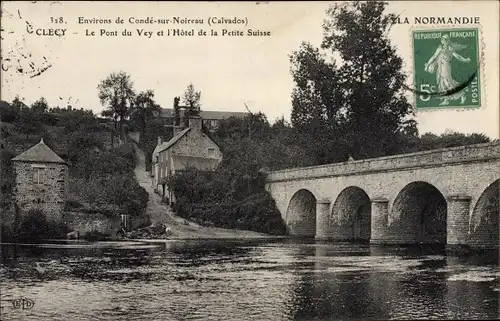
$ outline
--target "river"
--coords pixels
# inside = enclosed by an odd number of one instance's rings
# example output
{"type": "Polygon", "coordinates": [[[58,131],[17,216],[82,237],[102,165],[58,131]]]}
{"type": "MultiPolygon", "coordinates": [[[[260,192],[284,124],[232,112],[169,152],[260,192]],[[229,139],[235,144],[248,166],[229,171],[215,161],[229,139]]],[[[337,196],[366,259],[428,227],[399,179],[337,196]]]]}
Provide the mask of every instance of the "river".
{"type": "Polygon", "coordinates": [[[428,319],[499,319],[499,287],[500,271],[497,254],[485,254],[463,257],[447,255],[442,249],[397,247],[387,248],[358,244],[318,244],[311,242],[285,241],[234,242],[226,241],[171,241],[158,247],[135,244],[117,247],[107,246],[93,246],[77,249],[60,248],[56,249],[2,245],[1,278],[2,320],[214,320],[270,320],[274,321],[307,320],[428,319]],[[14,308],[10,300],[23,298],[34,303],[31,309],[14,308]],[[43,271],[37,271],[35,262],[42,262],[43,271]]]}

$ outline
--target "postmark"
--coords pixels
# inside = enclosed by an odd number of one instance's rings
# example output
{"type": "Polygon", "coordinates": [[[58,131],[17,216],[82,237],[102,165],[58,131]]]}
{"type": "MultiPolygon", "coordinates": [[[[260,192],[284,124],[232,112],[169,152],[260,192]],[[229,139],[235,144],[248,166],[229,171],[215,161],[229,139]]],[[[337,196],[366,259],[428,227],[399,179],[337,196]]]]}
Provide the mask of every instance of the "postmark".
{"type": "Polygon", "coordinates": [[[480,108],[484,102],[481,89],[482,84],[481,59],[482,51],[480,39],[480,29],[476,27],[467,27],[465,28],[447,28],[417,29],[411,31],[412,43],[413,63],[412,68],[413,73],[415,104],[416,110],[448,109],[471,109],[480,108]]]}

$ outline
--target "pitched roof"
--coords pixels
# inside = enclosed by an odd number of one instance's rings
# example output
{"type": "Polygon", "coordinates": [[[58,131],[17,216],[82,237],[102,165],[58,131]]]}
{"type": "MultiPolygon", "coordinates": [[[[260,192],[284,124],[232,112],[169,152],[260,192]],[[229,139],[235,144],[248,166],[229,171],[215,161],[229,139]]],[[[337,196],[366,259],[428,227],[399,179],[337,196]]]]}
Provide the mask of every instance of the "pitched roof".
{"type": "MultiPolygon", "coordinates": [[[[220,120],[229,118],[233,116],[236,117],[240,118],[248,116],[249,112],[239,112],[217,111],[212,111],[202,110],[199,114],[202,119],[207,120],[220,120]]],[[[174,111],[175,110],[171,109],[162,108],[161,112],[161,116],[164,117],[171,118],[169,117],[174,117],[174,111]]],[[[184,113],[184,112],[183,108],[179,111],[180,113],[181,118],[182,117],[184,113]]]]}
{"type": "Polygon", "coordinates": [[[183,137],[191,128],[189,127],[187,127],[169,140],[168,142],[163,143],[161,144],[159,149],[158,152],[160,152],[170,148],[171,147],[183,137]]]}
{"type": "Polygon", "coordinates": [[[161,146],[163,143],[159,145],[157,144],[154,150],[152,156],[154,160],[154,158],[157,154],[158,155],[159,152],[161,148],[161,146]]]}
{"type": "Polygon", "coordinates": [[[12,159],[12,161],[36,162],[51,163],[64,163],[66,162],[53,151],[44,143],[42,138],[39,143],[24,152],[12,159]]]}

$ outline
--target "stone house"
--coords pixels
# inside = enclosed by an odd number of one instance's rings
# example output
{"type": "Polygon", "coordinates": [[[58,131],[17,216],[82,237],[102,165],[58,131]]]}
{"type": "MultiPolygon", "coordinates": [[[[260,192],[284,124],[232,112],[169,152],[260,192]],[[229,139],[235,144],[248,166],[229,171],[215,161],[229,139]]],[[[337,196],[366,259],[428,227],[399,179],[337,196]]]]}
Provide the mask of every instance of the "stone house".
{"type": "Polygon", "coordinates": [[[61,223],[66,199],[68,184],[68,168],[66,162],[47,146],[42,139],[39,143],[12,159],[13,168],[15,172],[16,177],[13,196],[15,203],[19,209],[21,214],[31,209],[40,209],[46,216],[48,220],[61,223]]]}
{"type": "Polygon", "coordinates": [[[204,127],[200,116],[191,116],[189,119],[189,127],[185,128],[179,127],[174,127],[174,137],[167,142],[163,142],[161,137],[158,137],[158,143],[152,155],[152,179],[153,189],[163,197],[167,197],[170,202],[174,202],[175,198],[166,185],[167,179],[174,174],[187,168],[195,168],[201,170],[214,170],[222,160],[222,154],[219,147],[204,127]]]}

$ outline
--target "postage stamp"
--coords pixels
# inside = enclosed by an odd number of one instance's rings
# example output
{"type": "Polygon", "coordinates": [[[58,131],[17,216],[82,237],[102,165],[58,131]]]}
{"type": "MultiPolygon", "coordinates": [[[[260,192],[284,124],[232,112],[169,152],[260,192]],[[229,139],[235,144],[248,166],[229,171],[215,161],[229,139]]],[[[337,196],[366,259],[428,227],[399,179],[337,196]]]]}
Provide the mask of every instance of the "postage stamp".
{"type": "Polygon", "coordinates": [[[456,28],[452,29],[436,29],[412,30],[413,66],[413,73],[415,88],[415,106],[417,110],[439,109],[446,108],[480,108],[482,103],[481,90],[481,61],[480,32],[478,28],[456,28]]]}

